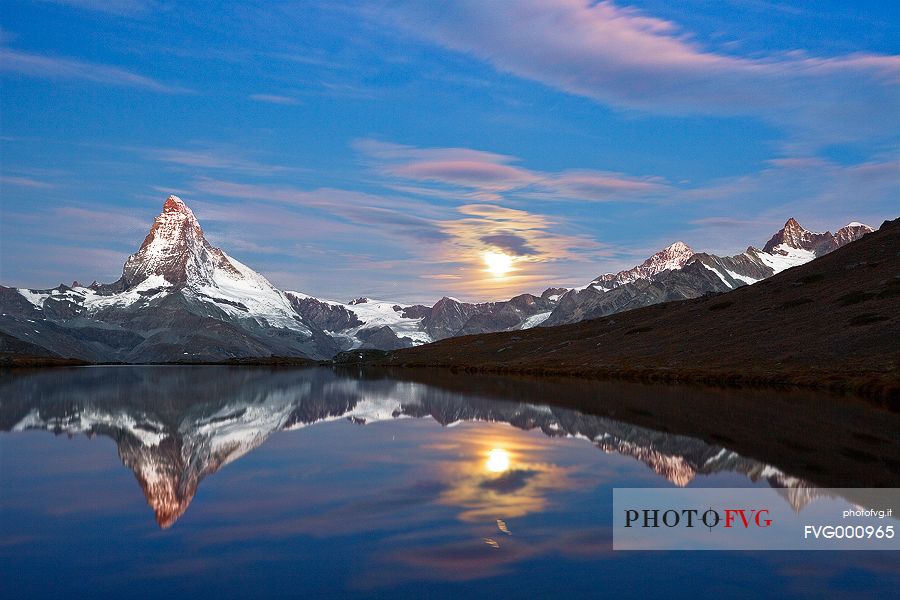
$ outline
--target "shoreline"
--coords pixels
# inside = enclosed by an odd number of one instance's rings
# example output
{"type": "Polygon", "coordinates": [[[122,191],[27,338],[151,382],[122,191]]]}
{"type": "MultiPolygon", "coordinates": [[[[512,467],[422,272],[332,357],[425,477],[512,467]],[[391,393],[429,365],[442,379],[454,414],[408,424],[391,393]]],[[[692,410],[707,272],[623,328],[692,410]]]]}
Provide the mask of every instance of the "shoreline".
{"type": "Polygon", "coordinates": [[[347,367],[372,367],[394,369],[444,370],[456,374],[480,374],[564,378],[607,381],[620,381],[666,385],[695,385],[706,388],[746,389],[791,389],[813,391],[835,396],[851,396],[900,414],[900,377],[886,373],[873,372],[847,377],[839,373],[825,371],[760,373],[707,370],[679,370],[663,368],[630,368],[596,367],[578,368],[502,365],[429,364],[419,363],[368,362],[363,361],[358,363],[343,363],[336,366],[347,367]]]}
{"type": "Polygon", "coordinates": [[[403,371],[434,372],[448,372],[455,375],[481,374],[606,381],[621,381],[663,385],[696,386],[704,388],[740,389],[804,390],[827,394],[834,397],[851,396],[892,412],[900,412],[900,376],[883,372],[863,372],[849,377],[843,372],[814,370],[791,372],[743,372],[709,369],[682,369],[643,367],[628,368],[607,366],[571,367],[495,364],[474,365],[462,363],[449,363],[395,362],[391,353],[367,350],[343,352],[331,360],[317,361],[300,357],[239,358],[224,361],[176,361],[137,363],[111,362],[93,362],[74,359],[18,355],[0,355],[0,369],[36,369],[90,366],[222,366],[303,368],[308,367],[328,367],[340,369],[373,368],[403,371]]]}

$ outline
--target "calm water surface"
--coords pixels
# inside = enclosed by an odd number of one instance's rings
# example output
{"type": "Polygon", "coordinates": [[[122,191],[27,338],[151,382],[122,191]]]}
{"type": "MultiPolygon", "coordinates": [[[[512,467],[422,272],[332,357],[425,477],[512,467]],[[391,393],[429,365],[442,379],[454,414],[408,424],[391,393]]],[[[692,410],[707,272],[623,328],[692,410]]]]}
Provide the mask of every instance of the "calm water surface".
{"type": "Polygon", "coordinates": [[[552,405],[558,398],[516,392],[483,394],[416,382],[340,374],[325,369],[289,370],[212,367],[100,367],[0,375],[0,560],[4,597],[111,596],[144,597],[181,594],[206,597],[302,595],[308,597],[553,597],[566,595],[635,597],[758,596],[760,591],[782,597],[895,593],[900,580],[895,553],[774,552],[612,552],[611,541],[612,488],[648,486],[765,487],[800,511],[817,497],[815,484],[783,467],[744,456],[725,446],[552,405]]]}

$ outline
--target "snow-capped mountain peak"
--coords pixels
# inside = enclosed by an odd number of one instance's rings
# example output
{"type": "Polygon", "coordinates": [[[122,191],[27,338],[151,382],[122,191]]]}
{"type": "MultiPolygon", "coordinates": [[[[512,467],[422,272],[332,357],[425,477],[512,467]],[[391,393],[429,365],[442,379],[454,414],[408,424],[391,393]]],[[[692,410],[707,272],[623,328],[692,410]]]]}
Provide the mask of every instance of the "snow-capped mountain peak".
{"type": "Polygon", "coordinates": [[[693,249],[682,241],[677,241],[660,251],[652,255],[641,264],[630,269],[621,271],[615,274],[605,274],[592,281],[591,285],[603,288],[611,288],[640,279],[646,279],[667,270],[681,269],[695,253],[693,249]]]}
{"type": "Polygon", "coordinates": [[[806,263],[860,238],[874,229],[864,224],[853,222],[841,228],[835,234],[811,232],[802,227],[796,219],[790,218],[765,246],[764,251],[752,246],[742,253],[732,256],[720,256],[702,252],[697,254],[683,242],[676,242],[631,269],[598,277],[585,286],[569,290],[562,295],[548,317],[541,322],[541,326],[563,325],[587,319],[599,318],[623,311],[668,301],[693,298],[710,293],[723,293],[744,285],[750,285],[790,268],[806,263]]]}
{"type": "Polygon", "coordinates": [[[138,252],[128,258],[123,271],[123,283],[126,291],[138,287],[146,291],[154,287],[181,286],[189,296],[202,302],[211,301],[216,308],[239,320],[251,319],[272,326],[298,331],[305,335],[311,333],[291,306],[290,301],[263,276],[229,256],[208,242],[198,221],[191,210],[181,198],[171,194],[167,199],[138,252]]]}
{"type": "Polygon", "coordinates": [[[842,228],[834,235],[829,231],[822,233],[812,232],[802,227],[794,218],[790,218],[785,224],[766,244],[763,249],[764,252],[775,255],[781,255],[792,254],[794,250],[811,253],[813,258],[826,254],[872,231],[871,227],[858,222],[854,222],[842,228]]]}
{"type": "MultiPolygon", "coordinates": [[[[339,350],[336,343],[322,332],[310,328],[285,295],[260,274],[209,244],[196,217],[184,201],[176,196],[169,196],[138,251],[126,260],[121,279],[113,283],[88,287],[62,286],[49,290],[17,290],[45,318],[68,319],[72,317],[104,323],[103,335],[128,335],[129,343],[120,348],[115,345],[98,352],[89,347],[79,348],[80,355],[93,359],[142,361],[226,359],[237,356],[308,356],[322,359],[332,356],[339,350]]],[[[70,347],[78,342],[67,341],[70,347]]]]}
{"type": "Polygon", "coordinates": [[[214,270],[220,270],[237,277],[240,273],[219,248],[213,248],[206,240],[200,224],[189,207],[178,196],[170,195],[138,251],[128,258],[123,269],[123,282],[126,289],[133,287],[156,275],[171,284],[209,284],[214,281],[214,270]]]}
{"type": "Polygon", "coordinates": [[[193,213],[187,206],[181,198],[175,195],[170,195],[166,200],[163,207],[163,213],[176,212],[183,213],[193,218],[193,213]]]}
{"type": "Polygon", "coordinates": [[[777,232],[766,244],[763,250],[769,253],[775,252],[778,246],[785,246],[789,248],[799,249],[813,251],[820,234],[811,232],[802,227],[797,220],[791,217],[786,222],[782,229],[777,232]]]}
{"type": "Polygon", "coordinates": [[[866,224],[854,221],[839,229],[834,235],[834,237],[838,247],[855,240],[868,233],[870,233],[875,230],[866,224]]]}
{"type": "Polygon", "coordinates": [[[649,258],[642,266],[653,266],[662,270],[683,267],[691,256],[695,253],[693,249],[685,243],[681,241],[677,241],[649,258]]]}

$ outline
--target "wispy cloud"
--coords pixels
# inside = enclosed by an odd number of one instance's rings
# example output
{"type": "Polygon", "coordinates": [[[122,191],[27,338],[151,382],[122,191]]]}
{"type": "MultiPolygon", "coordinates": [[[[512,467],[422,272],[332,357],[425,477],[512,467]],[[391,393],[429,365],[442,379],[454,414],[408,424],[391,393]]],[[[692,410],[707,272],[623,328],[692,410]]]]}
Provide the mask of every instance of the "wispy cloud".
{"type": "MultiPolygon", "coordinates": [[[[546,172],[528,169],[512,164],[519,161],[515,157],[484,151],[465,148],[418,148],[368,139],[354,141],[354,147],[374,163],[375,170],[381,175],[403,181],[432,183],[463,188],[478,195],[473,197],[488,201],[499,201],[504,194],[512,192],[532,199],[551,200],[616,201],[646,199],[658,196],[670,187],[663,179],[652,177],[634,177],[618,173],[589,170],[569,170],[557,172],[546,172]]],[[[420,192],[428,189],[420,187],[420,192]]]]}
{"type": "Polygon", "coordinates": [[[226,198],[234,198],[266,203],[275,203],[296,209],[314,209],[318,214],[318,226],[297,214],[292,221],[305,222],[303,227],[295,230],[296,235],[327,235],[329,231],[339,230],[349,225],[355,226],[356,235],[364,235],[371,239],[388,237],[418,244],[422,242],[438,243],[446,239],[447,235],[433,219],[421,215],[435,212],[426,206],[404,199],[331,188],[320,188],[305,190],[292,187],[240,183],[207,178],[194,181],[193,186],[199,192],[226,198]]]}
{"type": "Polygon", "coordinates": [[[126,257],[137,248],[139,241],[148,229],[149,224],[134,216],[130,211],[93,205],[73,205],[35,209],[5,207],[2,220],[3,251],[0,255],[0,280],[3,284],[41,288],[47,288],[60,283],[69,283],[74,279],[88,283],[94,280],[112,281],[119,276],[126,257]],[[40,231],[40,236],[17,234],[21,231],[40,231]],[[12,261],[6,257],[19,257],[12,261]]]}
{"type": "Polygon", "coordinates": [[[0,187],[5,185],[41,189],[50,189],[56,187],[55,184],[26,177],[14,176],[0,175],[0,187]]]}
{"type": "Polygon", "coordinates": [[[71,58],[37,54],[17,51],[0,47],[0,71],[38,78],[54,80],[78,80],[113,86],[138,88],[165,94],[173,94],[192,93],[187,88],[165,84],[152,78],[141,75],[119,67],[82,61],[71,58]]]}
{"type": "Polygon", "coordinates": [[[825,58],[794,52],[758,57],[735,56],[704,48],[673,22],[609,2],[596,3],[585,0],[524,0],[516,4],[514,17],[505,3],[464,0],[448,4],[404,3],[391,14],[395,21],[404,24],[409,32],[487,61],[500,70],[617,107],[666,114],[758,115],[812,136],[855,138],[882,133],[873,114],[891,115],[896,123],[900,101],[896,85],[900,79],[900,56],[861,53],[825,58]],[[840,118],[836,118],[835,107],[840,107],[840,118]]]}
{"type": "Polygon", "coordinates": [[[441,226],[453,236],[453,244],[457,250],[470,250],[461,254],[478,256],[483,251],[497,250],[512,255],[519,261],[544,262],[577,259],[580,252],[601,250],[603,246],[587,236],[564,235],[554,231],[559,223],[550,217],[519,209],[515,209],[489,204],[467,204],[456,209],[461,217],[442,221],[441,226]]]}
{"type": "Polygon", "coordinates": [[[251,94],[249,97],[250,99],[258,102],[281,105],[288,105],[288,106],[300,104],[299,100],[293,97],[289,96],[273,94],[251,94]]]}
{"type": "Polygon", "coordinates": [[[11,209],[4,212],[4,218],[8,224],[32,228],[41,227],[43,233],[51,236],[55,240],[69,240],[87,243],[98,243],[98,238],[108,243],[120,245],[125,248],[133,246],[148,229],[152,223],[134,215],[132,211],[109,207],[79,204],[71,204],[28,211],[11,209]]]}
{"type": "Polygon", "coordinates": [[[282,165],[268,164],[249,158],[242,153],[226,148],[138,148],[134,150],[152,160],[186,168],[194,172],[199,169],[235,171],[255,175],[268,175],[299,170],[282,165]]]}
{"type": "Polygon", "coordinates": [[[81,9],[125,16],[144,14],[157,4],[151,0],[42,0],[43,2],[62,5],[69,6],[81,9]]]}

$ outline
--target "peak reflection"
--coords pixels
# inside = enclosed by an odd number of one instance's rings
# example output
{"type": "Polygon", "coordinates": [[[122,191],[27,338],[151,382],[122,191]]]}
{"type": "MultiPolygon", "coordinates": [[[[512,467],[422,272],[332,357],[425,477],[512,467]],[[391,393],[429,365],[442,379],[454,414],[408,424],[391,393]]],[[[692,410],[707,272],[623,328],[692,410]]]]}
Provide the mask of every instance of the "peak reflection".
{"type": "Polygon", "coordinates": [[[494,423],[490,438],[476,439],[442,467],[452,482],[439,501],[463,508],[462,519],[478,516],[505,517],[542,510],[548,490],[571,485],[571,475],[543,457],[539,435],[531,448],[517,447],[514,439],[504,439],[501,424],[542,432],[544,436],[582,438],[605,452],[632,457],[674,485],[685,486],[699,475],[728,471],[790,489],[787,498],[798,509],[816,493],[814,487],[771,466],[694,438],[661,432],[605,417],[533,403],[491,400],[479,395],[451,392],[427,384],[389,379],[368,379],[344,376],[325,369],[274,370],[230,368],[148,367],[74,369],[3,378],[0,389],[5,400],[0,409],[0,427],[6,431],[43,430],[58,433],[108,436],[115,441],[122,463],[133,471],[161,528],[170,527],[185,513],[203,479],[264,443],[276,431],[297,429],[340,418],[363,424],[403,417],[430,418],[445,426],[471,421],[494,423]]]}

